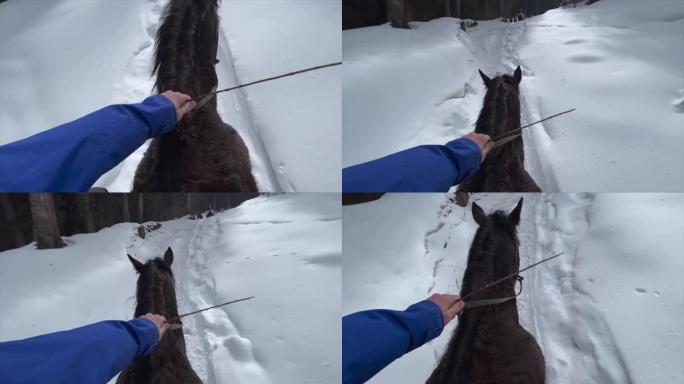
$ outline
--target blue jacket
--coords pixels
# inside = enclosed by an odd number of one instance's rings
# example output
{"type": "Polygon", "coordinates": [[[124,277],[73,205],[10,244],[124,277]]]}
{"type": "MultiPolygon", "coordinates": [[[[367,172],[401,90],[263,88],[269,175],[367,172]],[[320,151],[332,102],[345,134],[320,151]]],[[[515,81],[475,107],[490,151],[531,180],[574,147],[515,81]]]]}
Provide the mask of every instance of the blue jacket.
{"type": "Polygon", "coordinates": [[[435,338],[440,335],[444,327],[442,312],[436,303],[428,300],[424,300],[409,307],[404,311],[380,310],[372,310],[355,313],[343,317],[342,326],[342,367],[343,384],[355,384],[364,383],[395,360],[435,338]]]}
{"type": "Polygon", "coordinates": [[[105,321],[67,331],[38,336],[29,339],[0,343],[0,383],[15,384],[72,384],[76,383],[99,384],[106,383],[127,366],[136,358],[151,352],[157,346],[159,335],[156,325],[148,319],[138,318],[130,321],[105,321]]]}
{"type": "Polygon", "coordinates": [[[453,186],[464,180],[468,175],[479,167],[481,159],[481,153],[477,143],[465,138],[461,138],[449,142],[445,145],[423,145],[398,152],[376,160],[348,167],[343,169],[343,192],[446,192],[453,186]]]}
{"type": "Polygon", "coordinates": [[[0,146],[0,192],[86,192],[98,178],[121,162],[149,139],[159,136],[173,129],[176,125],[176,110],[172,102],[164,96],[159,95],[148,98],[140,104],[110,106],[73,121],[16,142],[0,146]]]}

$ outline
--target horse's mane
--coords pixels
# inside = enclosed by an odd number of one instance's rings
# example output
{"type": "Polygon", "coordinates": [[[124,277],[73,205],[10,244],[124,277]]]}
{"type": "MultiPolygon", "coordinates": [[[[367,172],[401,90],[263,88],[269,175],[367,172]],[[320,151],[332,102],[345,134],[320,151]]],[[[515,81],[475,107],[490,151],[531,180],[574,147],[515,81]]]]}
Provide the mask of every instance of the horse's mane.
{"type": "Polygon", "coordinates": [[[176,0],[170,2],[166,7],[161,25],[157,32],[154,58],[153,75],[156,74],[155,88],[160,93],[170,89],[195,96],[208,92],[218,82],[214,68],[218,41],[218,29],[219,23],[217,11],[219,0],[176,0]],[[200,85],[197,80],[198,77],[203,79],[200,85]]]}
{"type": "MultiPolygon", "coordinates": [[[[487,86],[487,90],[483,102],[483,106],[478,116],[475,132],[487,134],[494,137],[520,127],[520,106],[518,88],[512,76],[506,75],[502,75],[491,80],[491,84],[487,86]]],[[[507,148],[510,144],[502,148],[507,148]]]]}

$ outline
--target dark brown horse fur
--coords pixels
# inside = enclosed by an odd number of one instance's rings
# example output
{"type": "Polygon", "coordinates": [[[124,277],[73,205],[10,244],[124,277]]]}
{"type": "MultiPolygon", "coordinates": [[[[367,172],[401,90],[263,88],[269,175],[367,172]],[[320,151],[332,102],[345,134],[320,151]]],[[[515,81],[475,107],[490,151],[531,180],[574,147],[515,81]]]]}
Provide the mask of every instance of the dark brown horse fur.
{"type": "MultiPolygon", "coordinates": [[[[534,337],[519,324],[516,300],[511,300],[503,303],[466,309],[458,320],[458,325],[447,348],[438,365],[428,380],[426,384],[534,384],[545,383],[545,361],[541,350],[534,337]]],[[[472,207],[473,217],[479,225],[469,252],[467,265],[460,294],[463,296],[498,279],[502,278],[519,270],[519,261],[517,231],[523,201],[521,198],[514,210],[508,216],[500,210],[488,216],[474,201],[472,207]]],[[[511,278],[469,298],[475,300],[506,297],[515,295],[515,279],[511,278]]]]}
{"type": "MultiPolygon", "coordinates": [[[[194,111],[180,122],[175,130],[153,140],[136,172],[133,187],[135,192],[257,192],[257,187],[251,169],[248,149],[235,129],[221,120],[216,109],[216,97],[209,103],[194,111]]],[[[165,10],[162,24],[157,32],[154,71],[157,75],[155,87],[159,93],[172,90],[198,97],[211,91],[218,83],[215,67],[219,35],[218,0],[171,0],[165,10]]]]}
{"type": "MultiPolygon", "coordinates": [[[[187,357],[184,337],[181,329],[167,331],[154,351],[133,361],[127,368],[122,371],[117,380],[116,384],[201,384],[202,382],[194,371],[187,357]]],[[[138,317],[150,313],[160,314],[169,319],[179,316],[177,308],[173,274],[171,268],[173,260],[173,252],[169,247],[164,255],[163,259],[158,257],[143,264],[129,255],[129,259],[139,274],[136,293],[137,303],[134,316],[138,317]]]]}
{"type": "MultiPolygon", "coordinates": [[[[541,192],[541,190],[524,168],[524,159],[523,138],[519,137],[511,142],[490,151],[478,170],[458,185],[458,192],[541,192]]],[[[476,124],[475,132],[485,134],[494,137],[516,129],[520,128],[520,113],[519,86],[522,75],[519,65],[513,75],[503,75],[491,79],[481,71],[479,72],[487,89],[481,111],[476,124]]]]}

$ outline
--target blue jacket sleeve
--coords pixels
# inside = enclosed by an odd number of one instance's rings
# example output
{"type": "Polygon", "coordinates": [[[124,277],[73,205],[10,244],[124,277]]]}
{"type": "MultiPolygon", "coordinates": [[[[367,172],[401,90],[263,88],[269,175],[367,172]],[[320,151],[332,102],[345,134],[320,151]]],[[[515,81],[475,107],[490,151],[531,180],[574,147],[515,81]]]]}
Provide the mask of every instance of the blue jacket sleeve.
{"type": "Polygon", "coordinates": [[[440,335],[443,329],[443,316],[437,304],[428,300],[424,300],[409,307],[404,311],[380,310],[372,310],[355,313],[343,317],[342,327],[343,357],[343,384],[355,384],[364,383],[395,360],[407,353],[419,347],[440,335]]]}
{"type": "Polygon", "coordinates": [[[0,383],[37,384],[41,383],[62,384],[80,383],[105,384],[135,359],[146,354],[156,347],[159,335],[155,324],[148,319],[139,318],[129,321],[105,321],[67,331],[59,332],[16,341],[0,343],[0,383]]]}
{"type": "Polygon", "coordinates": [[[0,192],[83,192],[88,190],[98,178],[125,159],[148,139],[159,136],[173,129],[176,124],[176,112],[173,103],[164,96],[159,95],[148,98],[140,104],[110,106],[73,121],[16,142],[0,146],[0,192]]]}
{"type": "Polygon", "coordinates": [[[476,143],[466,138],[460,138],[443,145],[423,145],[398,152],[376,160],[348,167],[343,169],[343,192],[446,192],[454,185],[458,184],[480,166],[480,150],[476,143]]]}

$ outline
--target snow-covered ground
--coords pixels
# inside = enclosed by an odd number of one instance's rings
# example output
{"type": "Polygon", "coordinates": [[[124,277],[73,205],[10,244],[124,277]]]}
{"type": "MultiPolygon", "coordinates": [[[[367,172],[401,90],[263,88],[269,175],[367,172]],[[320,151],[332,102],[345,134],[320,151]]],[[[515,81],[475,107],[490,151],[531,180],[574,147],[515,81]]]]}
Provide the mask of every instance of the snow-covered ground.
{"type": "Polygon", "coordinates": [[[292,384],[309,383],[326,384],[340,382],[340,378],[341,236],[339,194],[290,194],[249,200],[239,207],[202,220],[181,219],[163,222],[160,229],[149,233],[144,240],[134,235],[137,224],[119,224],[95,233],[66,238],[67,248],[37,251],[34,245],[0,253],[0,342],[76,327],[101,320],[131,318],[134,310],[136,274],[126,256],[126,252],[141,260],[161,256],[168,245],[173,248],[177,296],[181,313],[237,298],[255,296],[252,300],[201,313],[184,319],[184,331],[190,361],[204,383],[292,384]]]}
{"type": "MultiPolygon", "coordinates": [[[[473,198],[488,213],[498,209],[509,212],[522,195],[525,199],[519,229],[521,268],[563,250],[566,255],[525,272],[523,295],[518,300],[521,324],[536,337],[545,353],[548,383],[648,384],[652,383],[675,384],[684,380],[684,274],[684,194],[478,194],[473,198]]],[[[471,241],[477,227],[471,215],[471,204],[464,208],[453,204],[445,194],[392,194],[374,202],[343,208],[343,314],[374,308],[402,309],[435,293],[458,293],[471,241]]],[[[454,320],[439,338],[399,359],[375,377],[370,383],[423,383],[435,367],[456,325],[454,320]]]]}
{"type": "MultiPolygon", "coordinates": [[[[154,80],[150,77],[155,35],[166,0],[113,1],[109,0],[10,0],[0,6],[0,145],[21,139],[74,119],[110,104],[139,102],[152,93],[154,80]]],[[[219,112],[224,121],[234,126],[243,137],[250,151],[253,169],[260,191],[340,191],[341,135],[341,68],[334,67],[268,83],[218,96],[219,112]]],[[[218,74],[220,88],[257,80],[305,68],[341,60],[341,6],[339,1],[249,1],[231,0],[222,2],[218,74]]],[[[95,184],[113,191],[129,191],[136,168],[146,149],[146,144],[95,184]]]]}
{"type": "Polygon", "coordinates": [[[522,122],[527,123],[574,107],[576,111],[530,128],[524,134],[527,168],[544,191],[641,192],[684,191],[684,68],[684,0],[602,0],[592,5],[566,9],[556,9],[520,22],[482,21],[467,33],[460,30],[458,19],[444,18],[426,22],[412,22],[412,30],[392,29],[388,25],[343,31],[343,166],[352,165],[420,144],[441,144],[472,130],[482,105],[484,87],[477,71],[478,67],[491,76],[501,72],[511,74],[518,64],[524,69],[521,87],[522,122]]]}

